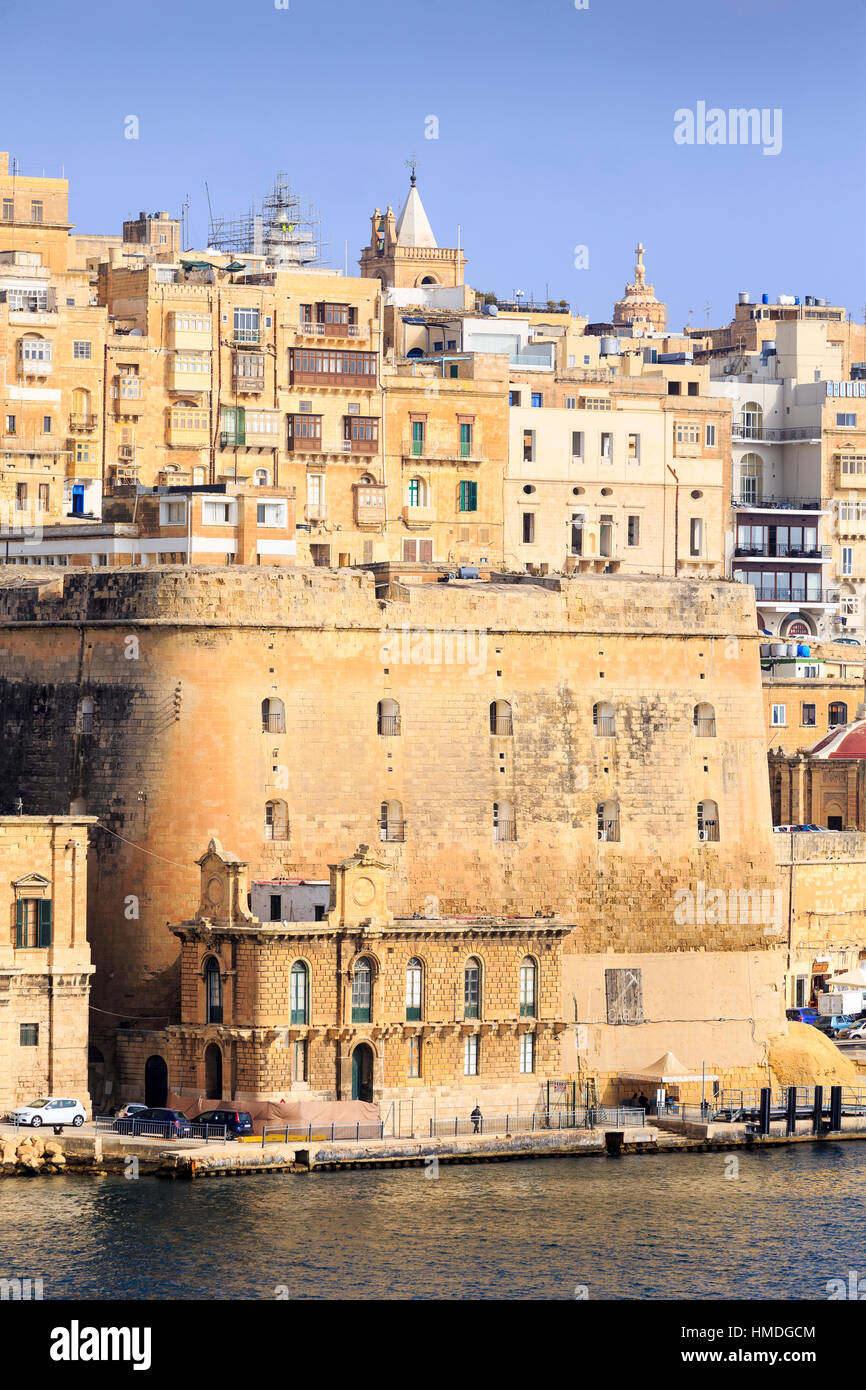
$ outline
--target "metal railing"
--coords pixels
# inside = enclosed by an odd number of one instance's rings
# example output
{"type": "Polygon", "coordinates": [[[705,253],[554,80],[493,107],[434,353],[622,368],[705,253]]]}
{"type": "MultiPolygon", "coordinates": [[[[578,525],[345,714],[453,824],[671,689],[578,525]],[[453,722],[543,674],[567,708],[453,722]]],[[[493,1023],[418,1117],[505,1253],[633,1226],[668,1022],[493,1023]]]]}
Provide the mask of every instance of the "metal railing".
{"type": "Polygon", "coordinates": [[[262,715],[262,731],[270,733],[286,733],[285,714],[272,714],[262,715]]]}
{"type": "Polygon", "coordinates": [[[516,821],[508,819],[501,819],[494,825],[494,839],[499,842],[510,841],[517,841],[516,821]]]}
{"type": "Polygon", "coordinates": [[[559,1131],[567,1129],[644,1127],[647,1121],[643,1108],[613,1107],[598,1106],[527,1113],[511,1112],[502,1115],[458,1116],[430,1119],[430,1137],[448,1138],[475,1134],[502,1135],[519,1132],[559,1131]]]}
{"type": "Polygon", "coordinates": [[[513,717],[510,715],[496,715],[491,717],[491,734],[499,736],[513,736],[513,717]]]}
{"type": "Polygon", "coordinates": [[[380,839],[384,842],[405,842],[406,821],[389,821],[380,824],[380,839]]]}
{"type": "Polygon", "coordinates": [[[258,344],[261,339],[261,334],[259,329],[249,329],[235,328],[233,332],[233,341],[236,343],[243,343],[258,344]]]}
{"type": "Polygon", "coordinates": [[[116,1133],[133,1137],[180,1138],[198,1138],[207,1141],[225,1141],[228,1134],[226,1125],[198,1124],[191,1120],[191,1136],[176,1135],[171,1122],[145,1121],[137,1120],[134,1115],[122,1118],[110,1116],[95,1116],[93,1122],[96,1133],[116,1133]]]}
{"type": "Polygon", "coordinates": [[[772,548],[768,546],[749,546],[737,545],[734,552],[735,558],[751,557],[768,558],[789,558],[822,559],[822,548],[808,548],[791,546],[781,543],[772,548]]]}
{"type": "Polygon", "coordinates": [[[378,734],[381,736],[399,736],[401,732],[401,718],[399,714],[380,714],[378,717],[378,734]]]}
{"type": "Polygon", "coordinates": [[[358,1142],[362,1140],[379,1139],[384,1138],[384,1123],[380,1121],[365,1123],[359,1122],[342,1124],[332,1123],[309,1124],[306,1126],[294,1124],[278,1125],[264,1125],[262,1129],[261,1142],[263,1148],[267,1142],[358,1142]]]}
{"type": "Polygon", "coordinates": [[[775,508],[799,511],[812,511],[825,509],[820,498],[792,497],[781,497],[773,496],[749,498],[741,496],[732,496],[732,506],[740,508],[751,508],[762,509],[775,508]]]}
{"type": "Polygon", "coordinates": [[[695,733],[697,737],[716,737],[716,722],[714,717],[697,717],[694,722],[695,733]]]}
{"type": "Polygon", "coordinates": [[[596,737],[614,737],[616,732],[615,725],[615,716],[602,715],[598,715],[594,722],[596,737]]]}
{"type": "Polygon", "coordinates": [[[737,440],[764,442],[783,442],[807,440],[821,442],[822,428],[820,424],[814,426],[773,428],[734,423],[732,427],[732,439],[737,440]]]}

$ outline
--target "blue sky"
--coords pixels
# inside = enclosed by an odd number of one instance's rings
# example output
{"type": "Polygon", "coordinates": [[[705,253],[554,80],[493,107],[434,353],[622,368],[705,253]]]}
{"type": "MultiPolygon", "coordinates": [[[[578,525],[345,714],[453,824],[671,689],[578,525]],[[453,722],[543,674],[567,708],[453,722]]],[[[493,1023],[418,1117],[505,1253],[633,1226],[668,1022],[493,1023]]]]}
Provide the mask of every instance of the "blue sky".
{"type": "Polygon", "coordinates": [[[580,11],[572,0],[290,0],[286,10],[269,0],[149,0],[148,5],[4,1],[4,77],[0,100],[0,145],[18,156],[22,171],[66,172],[71,181],[71,217],[83,232],[118,232],[123,217],[164,207],[175,215],[190,194],[192,241],[200,247],[207,235],[206,180],[216,213],[239,214],[266,192],[276,170],[288,170],[297,189],[319,204],[336,263],[342,265],[346,240],[353,273],[374,205],[401,204],[408,178],[405,161],[416,153],[420,191],[440,245],[454,245],[460,223],[470,284],[510,296],[515,288],[566,299],[593,319],[606,318],[631,272],[637,238],[645,241],[648,272],[678,329],[692,308],[694,324],[726,321],[739,291],[820,295],[863,316],[864,178],[863,173],[866,7],[861,0],[837,0],[832,7],[796,0],[592,0],[580,11]],[[673,113],[701,102],[711,107],[781,108],[783,140],[776,157],[750,145],[676,145],[673,113]],[[139,117],[140,139],[124,139],[124,117],[139,117]],[[588,270],[574,267],[574,247],[588,247],[588,270]],[[429,116],[438,119],[438,140],[424,138],[429,116]]]}

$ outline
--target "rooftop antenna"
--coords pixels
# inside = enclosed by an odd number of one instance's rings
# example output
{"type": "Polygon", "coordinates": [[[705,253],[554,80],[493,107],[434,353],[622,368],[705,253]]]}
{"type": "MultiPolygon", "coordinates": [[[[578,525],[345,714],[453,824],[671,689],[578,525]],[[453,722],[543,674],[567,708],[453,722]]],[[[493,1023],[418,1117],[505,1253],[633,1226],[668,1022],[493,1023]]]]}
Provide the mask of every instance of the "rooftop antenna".
{"type": "Polygon", "coordinates": [[[213,217],[211,201],[207,181],[205,181],[205,187],[208,206],[209,218],[209,236],[208,240],[210,244],[210,230],[213,226],[213,217]]]}

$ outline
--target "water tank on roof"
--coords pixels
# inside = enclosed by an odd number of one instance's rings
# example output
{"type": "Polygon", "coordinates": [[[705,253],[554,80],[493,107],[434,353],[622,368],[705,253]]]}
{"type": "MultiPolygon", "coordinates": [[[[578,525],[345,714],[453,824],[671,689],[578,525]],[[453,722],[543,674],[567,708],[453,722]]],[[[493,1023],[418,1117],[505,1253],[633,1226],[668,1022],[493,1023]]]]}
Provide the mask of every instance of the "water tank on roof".
{"type": "Polygon", "coordinates": [[[751,303],[750,292],[739,292],[738,297],[738,303],[742,305],[747,305],[751,303]]]}
{"type": "Polygon", "coordinates": [[[465,580],[477,580],[479,576],[477,567],[466,566],[458,567],[458,578],[465,580]]]}
{"type": "Polygon", "coordinates": [[[798,644],[793,642],[786,643],[786,657],[796,657],[798,644]]]}
{"type": "Polygon", "coordinates": [[[483,309],[482,314],[493,317],[498,317],[498,306],[495,304],[486,304],[483,309]]]}
{"type": "Polygon", "coordinates": [[[802,643],[797,645],[797,655],[799,656],[808,658],[810,655],[810,646],[802,643]]]}
{"type": "Polygon", "coordinates": [[[775,642],[771,644],[771,655],[774,657],[784,657],[786,653],[786,644],[784,643],[775,642]]]}
{"type": "Polygon", "coordinates": [[[778,305],[793,306],[796,302],[795,298],[790,295],[778,295],[778,305]]]}
{"type": "Polygon", "coordinates": [[[768,293],[762,293],[761,299],[761,303],[765,305],[769,305],[769,297],[768,293]]]}
{"type": "Polygon", "coordinates": [[[620,355],[620,345],[619,340],[615,337],[601,337],[599,341],[599,352],[601,356],[616,355],[620,355]]]}

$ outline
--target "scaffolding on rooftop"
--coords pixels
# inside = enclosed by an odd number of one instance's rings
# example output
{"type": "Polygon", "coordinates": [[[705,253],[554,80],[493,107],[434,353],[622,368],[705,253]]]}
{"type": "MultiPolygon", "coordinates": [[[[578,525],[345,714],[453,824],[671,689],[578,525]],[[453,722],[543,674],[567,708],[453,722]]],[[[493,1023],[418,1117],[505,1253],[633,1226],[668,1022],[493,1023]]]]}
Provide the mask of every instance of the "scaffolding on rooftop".
{"type": "Polygon", "coordinates": [[[236,218],[209,217],[209,245],[226,253],[261,256],[276,267],[295,268],[328,265],[331,247],[323,239],[321,218],[317,208],[294,192],[287,174],[279,172],[270,192],[257,210],[252,204],[247,215],[236,218]]]}

